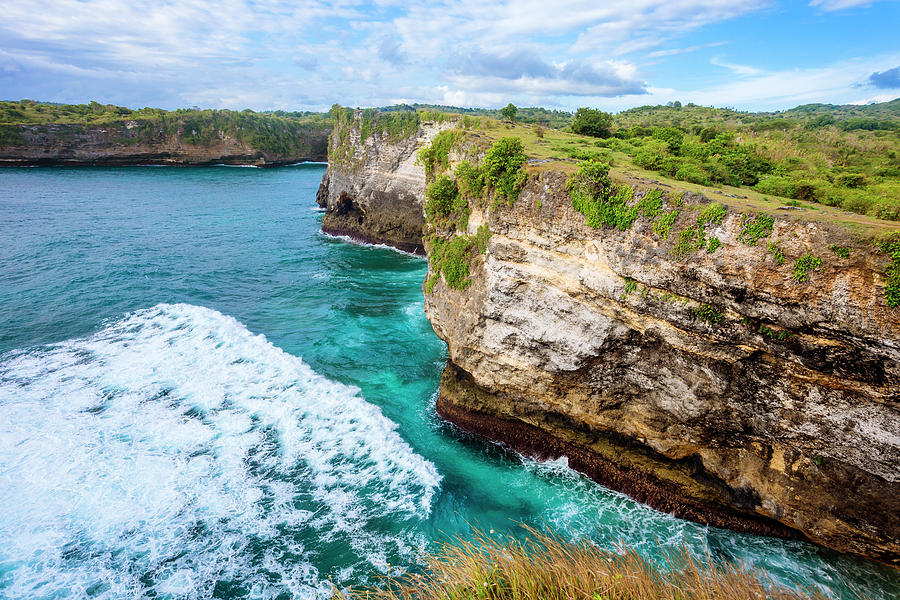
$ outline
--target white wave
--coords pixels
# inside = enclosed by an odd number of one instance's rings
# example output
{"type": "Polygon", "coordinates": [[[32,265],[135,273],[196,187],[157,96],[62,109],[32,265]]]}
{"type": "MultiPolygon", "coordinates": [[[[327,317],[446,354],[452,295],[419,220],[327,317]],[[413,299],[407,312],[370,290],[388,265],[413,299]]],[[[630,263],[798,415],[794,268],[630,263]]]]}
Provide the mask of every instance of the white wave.
{"type": "MultiPolygon", "coordinates": [[[[217,581],[234,581],[254,597],[311,597],[328,589],[314,565],[321,546],[352,549],[342,564],[366,572],[385,565],[391,553],[411,554],[423,542],[410,533],[391,536],[366,528],[374,518],[401,525],[427,517],[440,479],[433,465],[413,451],[378,408],[362,400],[357,390],[325,379],[296,357],[282,351],[235,320],[210,309],[181,304],[161,305],[134,313],[91,336],[29,351],[16,351],[0,357],[0,593],[0,597],[56,597],[139,598],[151,593],[173,598],[211,597],[217,581]]],[[[337,580],[353,576],[353,568],[334,573],[337,580]]]]}
{"type": "Polygon", "coordinates": [[[381,243],[373,243],[363,242],[346,235],[336,235],[320,231],[319,234],[334,240],[338,240],[360,246],[366,247],[387,249],[404,255],[420,258],[424,260],[424,256],[414,253],[405,251],[389,245],[381,243]]]}
{"type": "Polygon", "coordinates": [[[240,168],[262,168],[258,165],[236,164],[232,164],[218,163],[211,166],[219,167],[240,168]]]}

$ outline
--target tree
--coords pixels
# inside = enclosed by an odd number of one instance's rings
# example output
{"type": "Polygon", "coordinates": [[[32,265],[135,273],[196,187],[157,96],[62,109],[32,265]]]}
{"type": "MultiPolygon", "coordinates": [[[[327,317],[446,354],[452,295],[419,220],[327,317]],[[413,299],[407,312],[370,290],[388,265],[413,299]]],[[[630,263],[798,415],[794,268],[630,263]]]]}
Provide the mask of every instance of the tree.
{"type": "Polygon", "coordinates": [[[518,110],[514,104],[510,103],[507,106],[500,110],[501,115],[506,119],[512,122],[515,122],[516,117],[518,110]]]}
{"type": "Polygon", "coordinates": [[[609,113],[602,112],[596,109],[584,108],[579,108],[576,113],[572,125],[572,130],[574,133],[604,138],[610,137],[611,133],[612,117],[609,113]]]}

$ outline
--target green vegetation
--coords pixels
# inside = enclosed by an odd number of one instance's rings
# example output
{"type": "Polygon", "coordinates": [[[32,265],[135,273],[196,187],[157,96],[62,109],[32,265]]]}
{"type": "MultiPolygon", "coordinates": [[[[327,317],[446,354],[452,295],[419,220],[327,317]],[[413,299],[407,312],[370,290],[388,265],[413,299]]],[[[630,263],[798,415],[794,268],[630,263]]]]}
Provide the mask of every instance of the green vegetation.
{"type": "Polygon", "coordinates": [[[625,286],[623,295],[623,299],[636,290],[637,284],[635,280],[629,277],[625,277],[625,286]]]}
{"type": "Polygon", "coordinates": [[[851,251],[849,248],[832,244],[831,243],[828,247],[834,254],[842,258],[849,258],[851,251]]]}
{"type": "Polygon", "coordinates": [[[613,117],[614,135],[625,142],[621,147],[640,167],[660,172],[679,180],[705,185],[751,186],[761,193],[828,205],[884,219],[900,220],[900,103],[899,99],[887,103],[863,106],[806,105],[781,113],[745,113],[690,104],[683,106],[646,106],[625,111],[613,117]]]}
{"type": "Polygon", "coordinates": [[[755,246],[757,241],[772,234],[774,223],[774,218],[764,213],[760,213],[754,217],[744,216],[741,224],[742,230],[739,236],[739,240],[747,245],[755,246]]]}
{"type": "Polygon", "coordinates": [[[785,257],[782,249],[777,239],[767,243],[767,253],[772,254],[776,261],[780,265],[785,262],[785,257]]]}
{"type": "Polygon", "coordinates": [[[716,324],[722,322],[724,319],[724,315],[722,311],[713,305],[706,303],[704,303],[699,306],[692,309],[696,317],[701,320],[710,324],[716,324]]]}
{"type": "Polygon", "coordinates": [[[515,138],[502,138],[491,147],[486,154],[481,167],[483,181],[494,190],[494,200],[502,200],[509,204],[514,203],[525,183],[527,178],[527,173],[523,168],[527,161],[522,142],[515,138]]]}
{"type": "Polygon", "coordinates": [[[672,225],[678,216],[680,210],[674,209],[662,214],[653,224],[653,230],[663,239],[668,239],[672,225]]]}
{"type": "Polygon", "coordinates": [[[765,325],[760,325],[758,332],[772,340],[783,341],[795,335],[794,333],[783,330],[779,330],[773,329],[765,325]]]}
{"type": "Polygon", "coordinates": [[[721,242],[718,237],[710,236],[707,248],[707,252],[711,254],[715,252],[721,245],[721,242]]]}
{"type": "Polygon", "coordinates": [[[507,120],[511,122],[516,122],[516,115],[518,111],[517,107],[514,104],[510,103],[507,106],[500,110],[500,114],[507,120]]]}
{"type": "Polygon", "coordinates": [[[818,269],[822,264],[822,259],[810,254],[806,254],[802,256],[795,262],[792,273],[792,278],[798,282],[804,282],[809,280],[811,271],[818,269]]]}
{"type": "Polygon", "coordinates": [[[887,304],[892,308],[900,305],[900,240],[897,235],[880,241],[875,245],[879,250],[888,254],[891,260],[885,268],[883,272],[886,280],[885,289],[885,296],[887,304]]]}
{"type": "Polygon", "coordinates": [[[611,136],[612,115],[595,109],[585,108],[579,108],[575,114],[572,122],[571,129],[574,133],[595,137],[606,138],[611,136]]]}
{"type": "Polygon", "coordinates": [[[432,179],[435,175],[443,172],[449,168],[449,154],[454,145],[461,139],[462,133],[458,130],[448,129],[439,132],[433,139],[431,144],[418,151],[418,158],[425,168],[426,180],[432,179]]]}
{"type": "Polygon", "coordinates": [[[650,562],[634,549],[618,550],[619,545],[601,546],[586,538],[579,541],[568,541],[559,536],[527,528],[528,538],[522,539],[500,534],[475,532],[471,540],[457,538],[440,544],[430,553],[424,555],[422,568],[396,578],[390,578],[378,587],[346,591],[334,590],[334,600],[745,600],[749,599],[786,600],[824,600],[825,596],[818,588],[792,590],[772,582],[765,573],[738,563],[714,563],[710,557],[700,558],[686,550],[665,555],[659,563],[650,562]]]}
{"type": "Polygon", "coordinates": [[[310,134],[330,128],[329,115],[322,113],[289,113],[282,111],[267,113],[258,113],[251,111],[180,109],[173,111],[151,108],[134,109],[96,103],[74,105],[37,103],[28,99],[17,102],[0,102],[0,145],[26,143],[20,129],[20,125],[69,125],[71,129],[98,127],[111,127],[118,135],[122,144],[150,143],[161,134],[179,136],[187,143],[208,146],[226,137],[232,138],[266,153],[288,155],[304,154],[310,152],[310,134]]]}
{"type": "Polygon", "coordinates": [[[639,216],[654,218],[660,214],[663,200],[662,192],[658,190],[649,190],[637,203],[633,203],[635,196],[634,189],[628,185],[614,186],[609,177],[609,164],[598,161],[588,161],[581,164],[578,172],[569,178],[567,185],[574,209],[585,215],[587,224],[593,228],[600,228],[605,225],[618,228],[623,231],[629,229],[639,216]]]}
{"type": "Polygon", "coordinates": [[[432,272],[425,284],[427,293],[431,293],[435,285],[442,275],[448,286],[457,290],[464,290],[471,284],[469,264],[473,247],[472,239],[465,235],[459,235],[446,240],[434,236],[430,239],[431,249],[429,260],[432,272]]]}

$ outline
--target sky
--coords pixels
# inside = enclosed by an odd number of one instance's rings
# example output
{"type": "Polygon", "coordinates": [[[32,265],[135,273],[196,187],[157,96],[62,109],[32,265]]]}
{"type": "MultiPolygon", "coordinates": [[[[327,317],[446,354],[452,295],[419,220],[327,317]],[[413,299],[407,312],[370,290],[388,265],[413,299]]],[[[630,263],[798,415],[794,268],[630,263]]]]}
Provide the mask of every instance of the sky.
{"type": "Polygon", "coordinates": [[[900,98],[900,0],[520,0],[512,2],[469,0],[284,1],[280,0],[0,0],[0,98],[73,103],[95,101],[131,107],[325,110],[335,103],[350,106],[378,106],[413,102],[475,107],[536,106],[565,110],[588,106],[610,111],[677,100],[747,110],[780,110],[806,103],[863,103],[900,98]]]}

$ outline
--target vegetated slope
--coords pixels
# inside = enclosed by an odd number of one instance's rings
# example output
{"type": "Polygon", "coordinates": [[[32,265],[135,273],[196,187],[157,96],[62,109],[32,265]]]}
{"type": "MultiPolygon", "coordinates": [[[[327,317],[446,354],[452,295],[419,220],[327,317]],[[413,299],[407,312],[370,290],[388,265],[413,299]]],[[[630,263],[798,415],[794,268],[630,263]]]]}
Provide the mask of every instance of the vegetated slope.
{"type": "Polygon", "coordinates": [[[330,129],[330,117],[323,113],[256,113],[252,111],[181,109],[171,111],[155,108],[132,109],[96,103],[72,105],[40,103],[29,100],[15,102],[0,102],[0,156],[7,162],[44,162],[77,163],[81,162],[122,163],[150,159],[186,164],[197,164],[219,159],[242,161],[260,160],[265,163],[282,162],[303,158],[321,160],[325,158],[327,133],[330,129]]]}
{"type": "Polygon", "coordinates": [[[900,220],[900,99],[885,103],[862,106],[844,106],[812,104],[777,113],[748,113],[690,105],[641,107],[622,112],[614,117],[615,139],[601,144],[629,155],[637,166],[698,184],[748,187],[765,194],[841,207],[846,210],[892,220],[900,220]]]}
{"type": "MultiPolygon", "coordinates": [[[[549,130],[525,140],[527,145],[537,149],[542,158],[585,159],[596,157],[614,161],[614,167],[637,167],[680,181],[706,186],[741,188],[748,197],[779,197],[836,207],[843,210],[889,220],[900,220],[900,99],[889,102],[864,106],[812,104],[781,112],[755,113],[678,103],[629,109],[613,116],[612,137],[605,139],[553,135],[571,133],[572,113],[535,108],[518,108],[517,124],[475,121],[476,128],[507,129],[533,124],[549,130]],[[551,140],[558,145],[548,155],[551,140]]],[[[433,105],[400,105],[382,110],[427,109],[500,121],[500,110],[459,108],[433,105]]]]}

